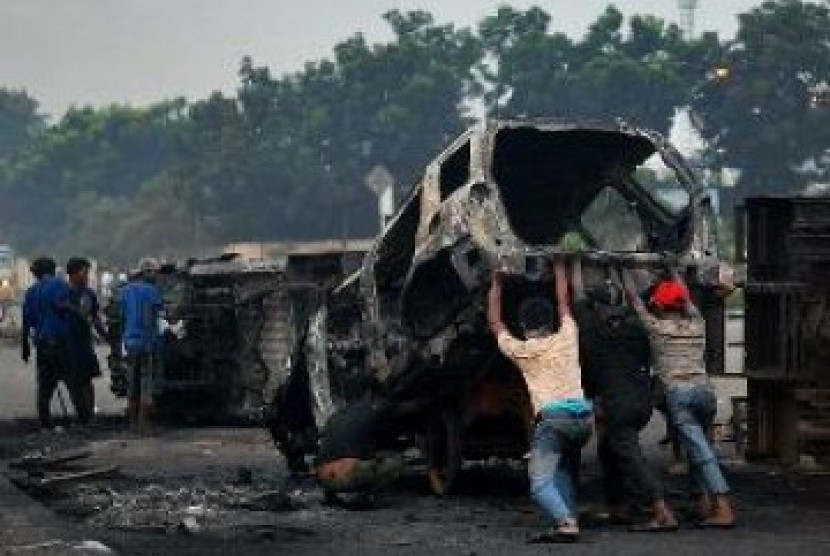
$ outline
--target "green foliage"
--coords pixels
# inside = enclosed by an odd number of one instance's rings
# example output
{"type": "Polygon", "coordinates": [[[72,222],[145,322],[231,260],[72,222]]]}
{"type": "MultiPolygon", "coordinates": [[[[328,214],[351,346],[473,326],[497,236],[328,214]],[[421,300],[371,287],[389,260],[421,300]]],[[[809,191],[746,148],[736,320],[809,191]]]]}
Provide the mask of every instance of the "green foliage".
{"type": "Polygon", "coordinates": [[[581,41],[574,41],[560,33],[548,33],[551,16],[536,7],[523,12],[504,7],[480,24],[479,33],[489,55],[484,74],[491,93],[486,97],[490,111],[504,115],[572,117],[576,115],[596,119],[607,119],[621,116],[635,124],[667,132],[676,108],[683,102],[684,86],[682,67],[673,55],[682,41],[677,27],[652,16],[634,16],[627,21],[618,9],[610,6],[591,26],[581,41]]]}
{"type": "Polygon", "coordinates": [[[703,89],[692,105],[698,129],[707,141],[711,165],[739,168],[742,172],[738,185],[741,194],[792,193],[812,180],[827,180],[830,166],[830,106],[827,101],[814,103],[813,91],[827,88],[830,81],[830,12],[826,5],[792,0],[764,2],[760,7],[740,16],[740,28],[734,43],[725,55],[724,63],[729,72],[725,79],[715,80],[703,89]]]}
{"type": "MultiPolygon", "coordinates": [[[[70,109],[60,121],[40,134],[3,163],[0,186],[0,216],[4,231],[22,248],[52,250],[65,243],[75,243],[78,230],[75,223],[84,218],[87,209],[93,217],[99,206],[106,212],[135,195],[145,181],[151,179],[175,160],[176,152],[174,136],[186,104],[183,100],[157,104],[145,109],[114,106],[103,109],[70,109]]],[[[102,247],[108,248],[107,234],[92,239],[102,247]]],[[[80,243],[76,249],[88,250],[92,246],[80,243]]]]}
{"type": "Polygon", "coordinates": [[[24,92],[0,88],[0,161],[15,153],[25,146],[42,128],[44,124],[43,116],[38,113],[38,105],[37,101],[24,92]]]}
{"type": "MultiPolygon", "coordinates": [[[[687,41],[676,26],[649,15],[626,16],[614,7],[607,8],[578,40],[550,30],[552,15],[537,6],[523,11],[505,6],[481,20],[475,31],[437,23],[428,12],[392,10],[383,16],[393,35],[388,42],[373,44],[359,33],[335,45],[331,57],[311,62],[298,72],[276,76],[247,57],[242,61],[236,95],[215,94],[199,101],[171,100],[144,107],[73,108],[47,128],[34,100],[24,93],[0,89],[0,239],[28,252],[45,251],[61,255],[80,253],[124,263],[146,253],[172,257],[201,251],[232,241],[371,236],[378,230],[374,196],[363,184],[367,171],[380,164],[389,169],[403,190],[416,181],[426,162],[468,124],[469,108],[483,105],[491,115],[614,118],[666,132],[677,109],[690,105],[694,122],[710,145],[707,160],[715,168],[725,165],[742,169],[739,193],[787,191],[809,179],[827,177],[830,109],[812,94],[828,83],[830,72],[830,17],[825,5],[791,0],[768,2],[743,16],[735,44],[724,43],[712,32],[687,41]],[[730,69],[727,77],[713,77],[718,66],[730,69]]],[[[595,221],[598,235],[609,236],[621,224],[606,217],[611,205],[599,203],[595,221]]],[[[672,191],[664,176],[643,171],[639,177],[655,191],[672,191]]]]}

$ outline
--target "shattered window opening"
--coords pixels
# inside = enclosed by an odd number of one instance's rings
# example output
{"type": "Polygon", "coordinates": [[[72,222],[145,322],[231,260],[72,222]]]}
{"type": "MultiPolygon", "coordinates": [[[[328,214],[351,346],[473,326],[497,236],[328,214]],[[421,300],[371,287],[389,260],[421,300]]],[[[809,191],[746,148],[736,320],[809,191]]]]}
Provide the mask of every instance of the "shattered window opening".
{"type": "Polygon", "coordinates": [[[468,141],[446,159],[441,166],[439,179],[440,183],[440,192],[442,202],[458,189],[468,183],[470,176],[470,163],[471,155],[470,151],[471,143],[468,141]]]}
{"type": "Polygon", "coordinates": [[[511,127],[497,132],[493,154],[492,176],[499,186],[504,207],[512,229],[520,240],[532,245],[556,244],[563,235],[579,226],[582,213],[593,201],[599,191],[610,182],[620,182],[655,151],[652,143],[644,137],[595,130],[575,129],[549,131],[528,127],[511,127]]]}
{"type": "Polygon", "coordinates": [[[691,200],[689,193],[679,180],[676,172],[666,165],[659,153],[654,153],[634,171],[630,180],[640,187],[662,208],[667,211],[673,216],[678,216],[689,207],[691,200]]]}
{"type": "Polygon", "coordinates": [[[398,297],[407,275],[411,266],[416,247],[416,237],[421,215],[421,207],[422,193],[420,189],[410,200],[400,216],[388,230],[377,251],[377,258],[373,266],[376,286],[381,313],[385,315],[396,314],[398,306],[398,297]]]}
{"type": "Polygon", "coordinates": [[[607,186],[599,192],[583,213],[581,219],[582,228],[588,235],[597,248],[608,251],[631,252],[641,251],[646,245],[646,236],[644,232],[643,225],[635,209],[621,194],[615,187],[607,186]]]}

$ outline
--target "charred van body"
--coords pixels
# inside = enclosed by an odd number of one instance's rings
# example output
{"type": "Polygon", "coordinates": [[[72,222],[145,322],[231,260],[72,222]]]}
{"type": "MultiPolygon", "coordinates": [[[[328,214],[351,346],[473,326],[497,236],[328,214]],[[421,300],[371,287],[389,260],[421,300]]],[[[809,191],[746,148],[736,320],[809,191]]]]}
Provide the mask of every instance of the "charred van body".
{"type": "Polygon", "coordinates": [[[577,250],[585,261],[587,283],[602,279],[601,265],[652,267],[671,265],[683,266],[712,323],[710,363],[716,371],[723,331],[718,332],[718,303],[708,293],[713,289],[712,270],[717,268],[717,246],[709,197],[677,152],[660,135],[618,123],[607,125],[594,123],[497,121],[468,130],[427,167],[424,175],[364,259],[361,269],[332,291],[307,322],[286,383],[272,406],[272,429],[280,429],[283,449],[322,427],[335,409],[359,395],[381,395],[400,401],[422,400],[427,409],[409,432],[429,458],[431,485],[438,493],[447,490],[463,458],[518,457],[527,450],[532,415],[523,379],[499,353],[485,321],[485,296],[494,267],[508,263],[512,276],[505,287],[506,324],[517,327],[516,307],[531,298],[553,304],[549,259],[577,250]],[[299,398],[307,405],[303,411],[285,410],[299,398]]]}

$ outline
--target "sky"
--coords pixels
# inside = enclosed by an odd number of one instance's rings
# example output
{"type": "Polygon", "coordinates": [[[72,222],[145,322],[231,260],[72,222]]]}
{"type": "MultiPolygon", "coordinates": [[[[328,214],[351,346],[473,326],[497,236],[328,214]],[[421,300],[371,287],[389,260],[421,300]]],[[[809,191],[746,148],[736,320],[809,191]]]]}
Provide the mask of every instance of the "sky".
{"type": "MultiPolygon", "coordinates": [[[[0,86],[26,90],[40,101],[44,112],[57,116],[71,105],[122,103],[144,104],[176,96],[203,98],[216,89],[232,93],[236,84],[236,72],[243,56],[250,54],[258,65],[267,65],[277,74],[301,68],[304,61],[327,56],[334,44],[360,30],[373,40],[382,40],[390,36],[379,15],[390,8],[425,9],[433,13],[438,21],[472,25],[506,1],[474,0],[427,0],[405,1],[383,0],[0,0],[0,86]]],[[[506,2],[518,8],[537,4],[553,15],[552,27],[578,38],[611,0],[514,0],[506,2]]],[[[759,4],[759,0],[699,0],[696,30],[716,30],[726,37],[735,34],[735,15],[759,4]]],[[[678,20],[677,0],[618,0],[614,3],[626,14],[651,13],[672,21],[678,20]]]]}

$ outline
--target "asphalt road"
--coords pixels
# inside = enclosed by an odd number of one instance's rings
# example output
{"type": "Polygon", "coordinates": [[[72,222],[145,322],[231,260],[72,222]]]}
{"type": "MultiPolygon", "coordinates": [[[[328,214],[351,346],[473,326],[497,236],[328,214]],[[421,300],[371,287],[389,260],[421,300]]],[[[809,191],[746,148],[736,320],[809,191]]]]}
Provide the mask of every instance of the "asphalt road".
{"type": "MultiPolygon", "coordinates": [[[[33,433],[34,366],[25,367],[12,348],[0,348],[0,459],[36,450],[84,447],[94,452],[92,464],[118,464],[122,471],[112,479],[38,497],[57,517],[48,535],[99,540],[124,556],[320,554],[398,556],[414,555],[515,556],[562,553],[590,556],[693,555],[710,552],[744,556],[826,556],[830,550],[830,476],[788,474],[762,468],[731,464],[729,472],[740,512],[740,527],[731,531],[696,531],[689,522],[678,534],[636,535],[621,529],[586,529],[583,543],[569,547],[528,545],[525,537],[543,522],[529,498],[524,473],[501,466],[475,467],[464,472],[457,493],[440,499],[426,493],[424,478],[415,467],[370,511],[352,511],[324,506],[311,483],[297,491],[296,502],[263,509],[235,504],[234,496],[271,492],[288,493],[284,463],[275,451],[265,431],[254,429],[193,428],[163,431],[157,438],[139,439],[126,432],[122,420],[102,418],[94,429],[70,429],[60,436],[33,433]],[[186,515],[194,515],[198,528],[188,531],[175,526],[186,515]],[[248,478],[240,486],[240,475],[248,478]]],[[[582,498],[587,505],[601,500],[595,458],[589,446],[584,458],[582,498]]],[[[679,509],[689,508],[686,477],[666,477],[671,503],[679,509]]],[[[657,417],[642,438],[655,465],[660,465],[666,454],[656,445],[663,428],[657,417]]],[[[106,378],[97,383],[100,413],[118,414],[124,405],[110,394],[106,378]]],[[[721,408],[727,412],[729,395],[740,395],[744,385],[738,378],[720,380],[721,408]]],[[[730,445],[722,445],[721,453],[728,456],[730,445]]],[[[42,554],[29,548],[26,554],[42,554]]]]}
{"type": "MultiPolygon", "coordinates": [[[[19,351],[14,340],[0,339],[0,420],[34,418],[36,414],[35,406],[36,392],[34,355],[28,365],[23,363],[19,356],[19,351]]],[[[123,412],[124,402],[113,395],[109,388],[109,381],[105,361],[106,353],[103,349],[98,351],[104,376],[96,380],[96,406],[100,414],[114,414],[123,412]]],[[[59,416],[63,415],[63,409],[58,396],[54,396],[52,409],[54,415],[59,416]]],[[[71,415],[72,407],[65,386],[61,386],[62,397],[71,415]]]]}
{"type": "MultiPolygon", "coordinates": [[[[107,462],[122,465],[122,473],[108,482],[81,486],[39,498],[62,520],[83,533],[80,537],[100,541],[124,556],[168,555],[245,556],[335,554],[339,556],[378,555],[504,555],[517,556],[559,553],[592,556],[622,555],[697,556],[708,551],[739,556],[826,556],[830,551],[830,476],[781,474],[772,470],[735,465],[729,472],[740,510],[740,526],[732,531],[695,530],[690,521],[676,534],[636,535],[619,528],[587,528],[580,546],[556,547],[526,544],[526,536],[542,524],[542,517],[529,498],[523,472],[497,465],[472,467],[462,474],[457,493],[440,499],[426,493],[424,476],[414,467],[372,510],[352,511],[323,505],[309,482],[291,505],[280,501],[274,507],[253,508],[234,500],[241,494],[292,492],[285,484],[285,469],[263,430],[214,428],[170,430],[153,439],[137,439],[114,429],[82,442],[94,452],[94,463],[107,462]],[[176,525],[189,515],[197,526],[190,531],[176,525]]],[[[597,471],[589,451],[583,471],[582,497],[587,505],[600,499],[597,471]]],[[[690,507],[685,477],[669,477],[667,483],[672,504],[681,511],[690,507]]],[[[659,459],[659,450],[653,450],[655,464],[659,459]]]]}

